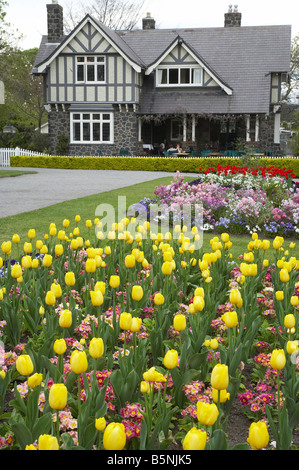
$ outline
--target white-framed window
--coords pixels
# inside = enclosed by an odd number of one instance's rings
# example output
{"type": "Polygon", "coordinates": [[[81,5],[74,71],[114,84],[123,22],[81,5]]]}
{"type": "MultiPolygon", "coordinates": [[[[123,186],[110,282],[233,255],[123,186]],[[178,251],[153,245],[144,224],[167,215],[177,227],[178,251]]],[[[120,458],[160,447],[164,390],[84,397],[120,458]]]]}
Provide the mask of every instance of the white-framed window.
{"type": "Polygon", "coordinates": [[[76,83],[105,83],[105,56],[76,56],[76,83]]]}
{"type": "Polygon", "coordinates": [[[165,66],[157,68],[157,76],[156,83],[158,87],[171,86],[202,86],[202,68],[198,66],[182,66],[178,67],[174,66],[164,67],[165,66]]]}
{"type": "Polygon", "coordinates": [[[113,113],[103,112],[74,112],[70,114],[71,120],[71,143],[99,143],[112,144],[114,140],[113,127],[113,113]]]}

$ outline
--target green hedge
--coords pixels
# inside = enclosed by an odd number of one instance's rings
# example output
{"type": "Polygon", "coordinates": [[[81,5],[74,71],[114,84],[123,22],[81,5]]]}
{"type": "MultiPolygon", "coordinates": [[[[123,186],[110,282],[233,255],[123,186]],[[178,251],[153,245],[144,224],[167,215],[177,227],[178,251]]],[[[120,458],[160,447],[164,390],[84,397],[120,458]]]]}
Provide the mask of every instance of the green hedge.
{"type": "MultiPolygon", "coordinates": [[[[216,167],[218,162],[224,166],[240,164],[240,160],[235,158],[168,158],[146,157],[82,157],[60,156],[34,156],[30,157],[22,156],[15,156],[11,158],[11,167],[18,167],[48,168],[69,169],[120,170],[143,171],[157,171],[174,172],[179,171],[183,173],[198,173],[206,170],[210,167],[216,167]]],[[[295,175],[299,177],[299,159],[287,158],[263,158],[258,161],[261,166],[292,169],[295,175]]]]}

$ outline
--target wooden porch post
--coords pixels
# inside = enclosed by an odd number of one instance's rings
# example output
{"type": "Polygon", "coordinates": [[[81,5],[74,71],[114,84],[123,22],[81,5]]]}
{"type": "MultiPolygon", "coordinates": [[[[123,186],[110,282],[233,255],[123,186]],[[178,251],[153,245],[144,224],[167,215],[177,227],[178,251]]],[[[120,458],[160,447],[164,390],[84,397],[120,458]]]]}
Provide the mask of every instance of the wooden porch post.
{"type": "Polygon", "coordinates": [[[195,129],[196,125],[195,124],[195,116],[193,113],[192,118],[192,137],[191,139],[194,143],[195,141],[195,137],[196,139],[195,133],[195,129]]]}

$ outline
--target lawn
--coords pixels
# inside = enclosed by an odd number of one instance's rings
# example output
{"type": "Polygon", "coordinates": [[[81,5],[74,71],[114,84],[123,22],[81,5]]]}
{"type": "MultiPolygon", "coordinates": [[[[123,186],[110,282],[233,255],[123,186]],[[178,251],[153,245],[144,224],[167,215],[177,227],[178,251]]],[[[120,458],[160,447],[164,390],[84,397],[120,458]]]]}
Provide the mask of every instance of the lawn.
{"type": "MultiPolygon", "coordinates": [[[[56,223],[58,231],[62,226],[62,221],[66,218],[72,222],[77,214],[81,216],[80,235],[84,238],[88,237],[88,230],[85,226],[85,220],[89,219],[93,220],[97,206],[104,203],[112,205],[115,209],[116,219],[117,221],[118,207],[118,196],[126,196],[127,209],[133,204],[144,198],[153,198],[155,186],[165,185],[169,184],[173,179],[172,177],[165,177],[146,182],[133,185],[118,190],[114,190],[82,198],[75,199],[61,203],[55,204],[48,207],[1,219],[0,230],[0,242],[8,240],[12,238],[13,234],[17,233],[23,241],[27,240],[27,233],[30,228],[35,228],[37,238],[43,238],[48,233],[50,223],[56,223]]],[[[230,238],[233,244],[231,249],[232,259],[236,260],[238,256],[246,251],[250,236],[236,236],[232,235],[230,238]]],[[[210,233],[203,233],[203,250],[209,249],[209,244],[210,240],[214,235],[210,233]]],[[[293,251],[293,255],[299,257],[299,251],[297,245],[293,251]]],[[[185,181],[192,181],[195,177],[185,177],[185,181]]]]}
{"type": "Polygon", "coordinates": [[[35,171],[11,170],[0,170],[0,178],[10,177],[14,177],[21,176],[27,174],[31,174],[38,173],[35,171]]]}

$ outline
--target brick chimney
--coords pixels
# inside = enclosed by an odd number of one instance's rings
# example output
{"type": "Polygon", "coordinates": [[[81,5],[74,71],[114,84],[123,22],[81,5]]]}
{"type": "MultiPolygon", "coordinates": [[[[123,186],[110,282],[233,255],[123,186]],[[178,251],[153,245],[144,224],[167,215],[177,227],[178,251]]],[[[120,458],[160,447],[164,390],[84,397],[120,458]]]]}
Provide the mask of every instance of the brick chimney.
{"type": "Polygon", "coordinates": [[[143,26],[143,30],[154,29],[155,29],[155,20],[152,18],[150,13],[147,13],[146,17],[144,18],[143,18],[142,22],[143,26]]]}
{"type": "Polygon", "coordinates": [[[51,4],[47,4],[47,13],[48,35],[48,42],[52,42],[55,43],[60,42],[61,38],[63,35],[63,6],[59,5],[57,1],[53,0],[51,4]]]}
{"type": "Polygon", "coordinates": [[[238,5],[229,5],[229,8],[228,13],[225,13],[225,21],[224,26],[227,27],[240,27],[241,25],[241,17],[242,17],[241,13],[238,12],[238,5]]]}

